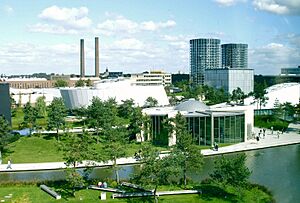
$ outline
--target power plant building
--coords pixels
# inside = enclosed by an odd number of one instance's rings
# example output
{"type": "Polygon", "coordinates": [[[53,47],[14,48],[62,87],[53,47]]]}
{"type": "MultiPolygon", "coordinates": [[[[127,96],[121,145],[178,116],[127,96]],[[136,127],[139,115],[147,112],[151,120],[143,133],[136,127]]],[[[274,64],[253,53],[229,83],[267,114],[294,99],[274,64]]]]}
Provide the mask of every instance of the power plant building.
{"type": "Polygon", "coordinates": [[[220,40],[218,39],[206,39],[200,38],[202,39],[194,39],[190,40],[190,70],[191,78],[193,85],[203,85],[205,80],[205,70],[208,69],[212,69],[219,68],[220,66],[220,40]]]}

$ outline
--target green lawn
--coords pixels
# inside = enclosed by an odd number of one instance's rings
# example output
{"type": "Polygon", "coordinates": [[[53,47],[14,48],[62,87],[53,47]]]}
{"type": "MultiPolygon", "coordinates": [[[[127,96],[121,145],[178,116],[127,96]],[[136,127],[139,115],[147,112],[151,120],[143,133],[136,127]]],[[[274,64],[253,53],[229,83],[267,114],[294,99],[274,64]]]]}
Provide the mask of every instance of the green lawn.
{"type": "MultiPolygon", "coordinates": [[[[53,135],[49,136],[42,135],[40,136],[34,136],[28,137],[22,137],[17,141],[10,144],[7,151],[3,155],[3,163],[7,163],[8,159],[11,158],[14,163],[28,163],[49,162],[59,162],[63,161],[63,153],[59,149],[59,144],[53,135]]],[[[133,156],[141,147],[141,143],[132,143],[125,146],[126,150],[126,156],[133,156]]],[[[161,151],[169,149],[165,147],[155,147],[161,151]]],[[[100,151],[102,146],[101,144],[97,144],[96,148],[100,151]]]]}
{"type": "MultiPolygon", "coordinates": [[[[0,186],[0,201],[6,199],[3,197],[12,194],[12,199],[4,201],[7,202],[15,202],[26,203],[30,202],[35,203],[48,203],[55,202],[59,203],[68,202],[83,202],[81,203],[99,202],[100,191],[90,190],[84,189],[76,192],[74,198],[69,190],[64,190],[57,186],[54,189],[62,195],[62,200],[56,200],[49,195],[42,191],[38,186],[34,185],[16,185],[12,186],[0,186]]],[[[201,195],[196,194],[192,195],[186,195],[164,196],[159,197],[159,202],[166,203],[180,203],[184,202],[189,203],[204,203],[209,202],[218,203],[241,202],[254,203],[258,202],[262,203],[271,201],[271,197],[265,193],[261,190],[255,187],[251,189],[243,189],[239,198],[234,189],[229,187],[226,191],[222,190],[217,187],[209,186],[208,189],[203,189],[203,194],[201,195]]],[[[107,193],[107,202],[124,203],[153,202],[153,198],[146,198],[116,199],[111,199],[111,193],[107,193]]]]}

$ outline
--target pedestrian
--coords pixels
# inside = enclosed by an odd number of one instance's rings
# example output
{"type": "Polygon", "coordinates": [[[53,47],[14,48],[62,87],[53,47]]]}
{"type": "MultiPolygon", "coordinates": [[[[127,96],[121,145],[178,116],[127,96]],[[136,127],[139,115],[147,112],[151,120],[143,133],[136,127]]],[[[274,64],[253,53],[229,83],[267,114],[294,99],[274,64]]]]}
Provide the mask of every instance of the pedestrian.
{"type": "Polygon", "coordinates": [[[266,130],[267,129],[263,129],[263,138],[265,138],[266,130]]]}
{"type": "Polygon", "coordinates": [[[271,126],[271,133],[273,136],[273,126],[271,126]]]}
{"type": "Polygon", "coordinates": [[[259,140],[259,136],[256,137],[257,143],[259,140]]]}
{"type": "Polygon", "coordinates": [[[277,132],[277,137],[279,140],[279,129],[277,132]]]}
{"type": "Polygon", "coordinates": [[[7,169],[12,169],[11,163],[12,165],[11,159],[9,159],[8,162],[7,169]]]}
{"type": "Polygon", "coordinates": [[[282,128],[282,135],[284,132],[284,128],[282,128]]]}

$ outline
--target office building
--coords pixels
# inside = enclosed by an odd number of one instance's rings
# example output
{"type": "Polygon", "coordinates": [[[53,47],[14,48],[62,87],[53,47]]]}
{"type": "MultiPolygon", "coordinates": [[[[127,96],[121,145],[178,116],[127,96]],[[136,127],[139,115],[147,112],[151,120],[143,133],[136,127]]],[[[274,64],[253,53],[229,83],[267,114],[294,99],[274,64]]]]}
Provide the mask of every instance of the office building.
{"type": "Polygon", "coordinates": [[[235,89],[239,88],[246,94],[247,94],[253,91],[254,87],[254,70],[252,69],[231,69],[225,68],[227,69],[209,69],[205,70],[205,84],[209,86],[211,86],[218,89],[223,88],[226,92],[231,93],[235,89]]]}
{"type": "Polygon", "coordinates": [[[248,45],[246,44],[235,44],[232,43],[228,44],[223,44],[221,45],[222,55],[222,68],[243,69],[243,68],[247,69],[248,67],[248,45]]]}
{"type": "Polygon", "coordinates": [[[9,84],[7,83],[0,83],[0,115],[4,117],[8,122],[11,126],[11,106],[10,101],[9,84]]]}
{"type": "Polygon", "coordinates": [[[300,66],[299,66],[295,68],[281,68],[281,75],[293,76],[297,76],[295,75],[299,76],[300,74],[300,66]]]}
{"type": "Polygon", "coordinates": [[[205,80],[205,69],[212,69],[219,68],[220,66],[220,40],[218,39],[193,39],[191,40],[190,41],[190,72],[191,78],[193,85],[203,85],[205,80]]]}
{"type": "Polygon", "coordinates": [[[148,72],[145,72],[141,74],[131,74],[130,80],[131,79],[133,84],[141,86],[158,86],[156,85],[170,86],[171,84],[171,74],[163,72],[164,71],[152,71],[148,72]]]}

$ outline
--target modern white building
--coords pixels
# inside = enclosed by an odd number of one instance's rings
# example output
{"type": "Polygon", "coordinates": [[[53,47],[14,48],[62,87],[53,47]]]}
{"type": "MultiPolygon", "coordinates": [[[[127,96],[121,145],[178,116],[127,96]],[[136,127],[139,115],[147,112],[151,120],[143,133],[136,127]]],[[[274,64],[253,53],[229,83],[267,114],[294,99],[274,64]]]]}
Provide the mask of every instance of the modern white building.
{"type": "Polygon", "coordinates": [[[254,70],[252,69],[230,69],[226,68],[224,69],[206,69],[205,72],[205,84],[219,89],[222,88],[227,92],[230,93],[235,89],[239,87],[246,94],[247,94],[253,91],[254,85],[254,70]]]}
{"type": "MultiPolygon", "coordinates": [[[[280,84],[277,84],[267,88],[266,90],[268,94],[264,95],[269,99],[266,101],[266,104],[261,106],[261,109],[267,110],[269,109],[273,109],[276,102],[282,104],[288,102],[289,102],[293,105],[295,105],[299,103],[300,95],[300,84],[298,83],[284,83],[280,84]]],[[[255,102],[253,97],[249,97],[244,100],[245,105],[246,104],[251,105],[256,109],[260,109],[259,105],[255,102]]]]}
{"type": "Polygon", "coordinates": [[[138,85],[134,84],[131,80],[127,80],[120,78],[116,79],[112,79],[102,80],[94,84],[94,87],[67,88],[61,88],[60,91],[61,94],[67,107],[71,109],[82,107],[86,107],[91,104],[93,97],[98,97],[102,100],[106,100],[110,98],[116,98],[117,103],[121,104],[125,100],[129,99],[133,99],[136,105],[140,106],[144,106],[147,98],[150,97],[154,98],[158,101],[158,105],[163,106],[169,105],[168,97],[167,96],[163,85],[145,86],[138,85]]]}
{"type": "Polygon", "coordinates": [[[144,86],[149,86],[160,85],[167,86],[171,85],[171,74],[163,72],[164,71],[150,71],[150,73],[146,72],[147,73],[135,74],[131,74],[131,78],[130,78],[134,84],[144,86]]]}
{"type": "Polygon", "coordinates": [[[46,104],[49,105],[55,97],[62,97],[58,88],[38,88],[26,89],[22,89],[10,88],[10,93],[12,97],[16,102],[18,104],[22,106],[23,106],[28,102],[32,104],[35,104],[38,97],[40,97],[44,96],[46,104]]]}
{"type": "Polygon", "coordinates": [[[207,106],[203,103],[194,99],[190,99],[172,107],[156,107],[144,109],[143,113],[151,117],[150,132],[148,135],[141,133],[142,140],[151,140],[155,143],[170,146],[176,144],[176,135],[169,136],[169,131],[165,128],[163,123],[166,118],[174,118],[179,111],[187,120],[188,128],[192,135],[195,144],[200,145],[213,145],[214,142],[221,143],[237,143],[245,141],[250,137],[253,127],[253,107],[244,105],[236,106],[224,104],[220,104],[212,106],[207,106]]]}

